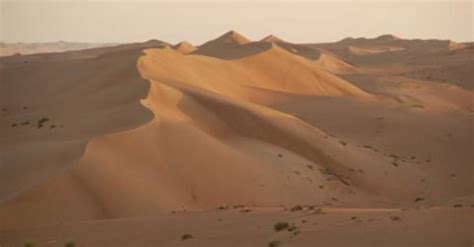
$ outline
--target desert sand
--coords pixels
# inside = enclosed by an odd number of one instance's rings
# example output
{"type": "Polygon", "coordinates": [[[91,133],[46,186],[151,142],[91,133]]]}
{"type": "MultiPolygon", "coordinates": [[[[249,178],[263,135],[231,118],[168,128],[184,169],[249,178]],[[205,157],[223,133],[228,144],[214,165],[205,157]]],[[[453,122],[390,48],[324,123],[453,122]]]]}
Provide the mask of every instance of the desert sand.
{"type": "Polygon", "coordinates": [[[457,246],[472,246],[474,242],[474,123],[473,87],[474,44],[442,40],[410,40],[390,35],[373,38],[348,38],[334,43],[314,44],[296,44],[272,35],[254,42],[233,30],[197,47],[185,41],[174,45],[159,40],[68,52],[8,56],[0,58],[0,132],[0,246],[24,246],[26,242],[40,246],[62,246],[70,240],[77,246],[457,246]],[[277,222],[289,223],[278,231],[274,228],[277,222]]]}

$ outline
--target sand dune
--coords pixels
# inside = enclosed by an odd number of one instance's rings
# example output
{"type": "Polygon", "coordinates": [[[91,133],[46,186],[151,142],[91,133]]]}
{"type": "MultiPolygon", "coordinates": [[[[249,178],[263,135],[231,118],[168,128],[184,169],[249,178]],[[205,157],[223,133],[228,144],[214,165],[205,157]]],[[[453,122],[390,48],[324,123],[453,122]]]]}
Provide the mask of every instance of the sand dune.
{"type": "Polygon", "coordinates": [[[184,41],[179,43],[172,47],[176,50],[183,54],[188,54],[195,51],[197,48],[195,47],[191,44],[188,42],[184,41]]]}
{"type": "Polygon", "coordinates": [[[0,56],[23,55],[38,53],[64,52],[67,51],[82,50],[101,47],[106,47],[119,45],[115,43],[87,43],[69,42],[59,41],[61,42],[41,43],[0,43],[0,56]]]}
{"type": "MultiPolygon", "coordinates": [[[[248,245],[264,245],[274,238],[271,228],[278,218],[290,221],[308,219],[283,210],[304,204],[318,223],[302,229],[301,235],[278,239],[293,246],[310,246],[315,243],[341,245],[337,234],[319,238],[318,243],[311,237],[327,225],[332,232],[342,231],[355,241],[362,235],[357,229],[363,224],[377,233],[377,229],[391,229],[396,233],[371,243],[387,241],[411,245],[423,242],[419,235],[403,232],[408,227],[439,236],[429,243],[441,246],[445,243],[467,243],[474,199],[472,140],[472,91],[466,90],[472,83],[467,82],[461,87],[434,80],[417,79],[412,74],[428,68],[428,56],[444,57],[438,65],[451,72],[450,66],[469,66],[468,46],[453,51],[448,44],[442,50],[438,41],[408,41],[389,35],[371,39],[346,39],[332,44],[292,44],[271,35],[255,43],[232,31],[195,48],[185,41],[175,46],[156,40],[143,43],[65,53],[9,57],[0,60],[2,80],[0,93],[2,110],[0,147],[3,155],[1,169],[0,241],[15,245],[27,238],[39,241],[63,241],[58,229],[89,246],[148,244],[153,240],[167,246],[180,246],[179,231],[199,219],[202,224],[221,229],[215,239],[193,228],[196,244],[211,246],[233,242],[222,237],[238,231],[248,236],[248,245]],[[126,243],[121,240],[98,240],[88,227],[109,235],[113,230],[135,229],[161,222],[158,230],[168,234],[144,233],[141,242],[126,243]],[[343,52],[357,45],[368,51],[380,49],[381,45],[393,45],[404,49],[387,52],[368,52],[354,59],[343,52]],[[455,227],[443,234],[440,227],[425,229],[422,223],[430,219],[455,227]],[[265,228],[248,235],[245,229],[251,223],[265,228]],[[408,54],[415,63],[399,64],[400,57],[408,54]],[[230,228],[223,230],[216,218],[228,219],[230,228]],[[325,215],[313,211],[318,207],[324,208],[325,215]],[[363,217],[364,223],[347,225],[363,217]],[[374,64],[373,59],[391,57],[374,64]]],[[[463,78],[471,75],[467,70],[463,78]]]]}
{"type": "Polygon", "coordinates": [[[139,100],[145,97],[148,91],[149,83],[141,78],[136,68],[136,60],[146,45],[137,45],[124,48],[116,47],[106,54],[90,52],[87,57],[82,57],[82,51],[70,56],[63,57],[59,54],[45,61],[36,56],[24,56],[20,60],[14,57],[2,59],[1,70],[2,79],[1,102],[2,111],[1,126],[3,135],[0,144],[2,148],[2,186],[0,190],[0,200],[3,201],[19,192],[29,188],[52,175],[57,174],[80,159],[88,141],[92,137],[120,131],[140,125],[152,118],[150,112],[139,104],[139,100]],[[35,90],[27,90],[31,87],[35,90]],[[39,171],[38,166],[42,167],[39,171]]]}

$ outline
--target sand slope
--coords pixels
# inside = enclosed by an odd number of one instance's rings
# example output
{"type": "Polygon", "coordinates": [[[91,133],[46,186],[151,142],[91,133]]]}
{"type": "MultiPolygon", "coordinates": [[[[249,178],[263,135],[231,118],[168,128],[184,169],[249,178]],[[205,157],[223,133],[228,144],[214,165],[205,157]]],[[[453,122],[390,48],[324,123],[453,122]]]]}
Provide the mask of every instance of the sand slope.
{"type": "Polygon", "coordinates": [[[136,68],[136,60],[146,45],[113,48],[106,54],[90,52],[76,52],[65,57],[60,54],[54,55],[44,60],[38,59],[38,56],[26,56],[19,59],[15,57],[6,58],[1,61],[1,125],[2,135],[1,139],[2,155],[0,199],[2,201],[34,185],[48,177],[59,173],[79,160],[89,139],[95,136],[121,131],[140,125],[152,118],[150,112],[140,104],[139,100],[147,95],[149,82],[142,79],[136,68]]]}
{"type": "MultiPolygon", "coordinates": [[[[146,244],[154,242],[180,247],[180,228],[200,218],[205,226],[222,228],[216,217],[230,219],[220,237],[207,237],[204,230],[197,232],[196,245],[228,244],[248,234],[249,245],[264,245],[274,237],[291,246],[310,246],[315,243],[314,234],[321,235],[318,242],[344,246],[337,234],[322,237],[321,228],[326,225],[355,240],[361,237],[357,222],[351,225],[352,213],[361,217],[377,236],[380,229],[391,229],[396,233],[369,243],[402,243],[420,244],[423,240],[416,234],[406,234],[402,229],[422,229],[430,218],[454,227],[440,236],[441,228],[424,229],[425,234],[433,234],[433,245],[446,243],[463,244],[469,241],[468,220],[474,200],[472,140],[472,92],[461,87],[439,82],[409,78],[408,73],[419,70],[429,60],[415,53],[422,62],[400,65],[391,58],[378,64],[362,63],[338,56],[333,47],[367,44],[367,40],[344,40],[334,44],[304,45],[292,44],[272,36],[262,41],[252,42],[234,32],[230,32],[188,53],[185,43],[174,48],[159,41],[86,51],[14,57],[2,60],[2,133],[0,144],[2,149],[1,191],[4,202],[0,206],[1,236],[7,244],[16,244],[27,238],[43,241],[67,241],[54,233],[66,223],[65,234],[93,246],[146,244]],[[300,236],[273,235],[271,225],[280,218],[291,221],[296,217],[283,210],[297,205],[310,205],[314,208],[324,207],[324,221],[315,220],[300,236]],[[176,226],[155,229],[168,232],[155,240],[156,233],[145,231],[141,242],[125,234],[129,242],[119,238],[102,242],[87,229],[94,228],[108,236],[113,228],[116,232],[176,220],[176,226]],[[231,212],[215,212],[217,207],[225,208],[244,204],[252,211],[248,214],[240,212],[241,206],[231,212]],[[263,227],[249,235],[245,229],[249,223],[263,227]],[[390,220],[391,213],[401,214],[402,221],[390,220]],[[139,220],[108,221],[129,217],[143,217],[139,220]],[[52,225],[30,231],[30,226],[52,225]],[[171,212],[180,212],[175,219],[171,212]],[[397,241],[404,236],[407,242],[397,241]],[[411,208],[408,213],[400,208],[411,208]],[[318,52],[318,59],[311,58],[318,52]]],[[[440,66],[467,64],[469,49],[437,51],[428,56],[449,53],[440,66]]],[[[373,49],[381,44],[407,41],[391,36],[375,38],[373,49]]],[[[380,56],[376,53],[362,56],[380,56]]]]}

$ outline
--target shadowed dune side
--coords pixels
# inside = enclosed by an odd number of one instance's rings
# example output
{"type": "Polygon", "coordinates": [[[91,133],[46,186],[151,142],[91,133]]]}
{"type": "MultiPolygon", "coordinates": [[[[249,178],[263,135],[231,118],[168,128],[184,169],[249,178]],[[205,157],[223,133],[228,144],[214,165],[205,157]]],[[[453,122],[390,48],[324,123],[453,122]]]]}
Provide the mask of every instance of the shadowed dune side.
{"type": "Polygon", "coordinates": [[[82,155],[89,140],[94,137],[133,128],[152,120],[152,113],[140,104],[140,99],[146,97],[149,87],[149,82],[142,79],[136,68],[136,62],[144,47],[127,46],[127,48],[116,47],[106,54],[98,53],[91,57],[85,58],[68,54],[62,60],[58,54],[55,59],[42,61],[35,55],[30,62],[30,56],[21,57],[25,62],[14,61],[3,59],[0,70],[1,79],[0,100],[1,109],[0,128],[2,135],[0,139],[1,158],[0,171],[0,201],[3,201],[31,188],[45,180],[62,172],[78,161],[82,155]]]}

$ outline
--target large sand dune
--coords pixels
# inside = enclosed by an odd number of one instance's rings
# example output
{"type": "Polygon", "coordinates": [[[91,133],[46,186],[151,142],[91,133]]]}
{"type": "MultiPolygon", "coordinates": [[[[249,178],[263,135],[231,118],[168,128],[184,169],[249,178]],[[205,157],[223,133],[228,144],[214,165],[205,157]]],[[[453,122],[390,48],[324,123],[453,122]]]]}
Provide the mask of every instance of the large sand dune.
{"type": "MultiPolygon", "coordinates": [[[[469,242],[468,224],[473,220],[474,194],[472,140],[473,92],[466,89],[473,85],[465,79],[472,71],[463,76],[463,87],[419,78],[430,67],[468,66],[467,45],[455,50],[443,41],[409,41],[388,35],[372,39],[349,39],[329,44],[293,44],[273,36],[254,42],[232,31],[197,48],[185,42],[174,46],[158,41],[66,53],[8,57],[1,60],[1,137],[2,163],[0,167],[0,240],[13,246],[27,240],[36,240],[50,246],[65,240],[61,232],[88,246],[132,246],[136,244],[162,243],[166,246],[180,246],[179,231],[193,231],[200,246],[230,246],[246,233],[247,224],[255,224],[265,229],[248,235],[248,246],[263,245],[275,237],[268,229],[278,218],[293,222],[310,219],[283,211],[298,205],[308,205],[310,215],[321,215],[313,208],[324,207],[326,225],[331,229],[338,229],[355,242],[361,237],[355,222],[360,216],[376,235],[389,228],[395,233],[362,244],[377,243],[421,244],[420,236],[402,231],[405,227],[423,229],[421,222],[436,219],[446,226],[433,225],[423,233],[434,236],[433,245],[447,243],[460,244],[469,242]],[[94,231],[101,231],[104,236],[149,224],[161,224],[160,232],[168,232],[158,238],[154,231],[144,231],[141,242],[125,242],[116,238],[101,243],[94,231]],[[190,226],[198,219],[204,225],[214,229],[218,218],[229,218],[228,227],[212,238],[190,226]],[[455,56],[432,65],[424,56],[455,56]],[[223,210],[244,204],[231,212],[214,212],[219,207],[223,210]],[[456,226],[441,236],[442,227],[456,226]],[[142,216],[139,220],[108,220],[142,216]],[[381,49],[389,46],[402,48],[389,51],[381,49]],[[380,63],[373,63],[374,57],[381,58],[380,63]],[[407,59],[414,62],[402,65],[407,59]]],[[[320,225],[313,224],[298,235],[276,238],[293,246],[309,246],[316,241],[311,236],[321,233],[320,225]]],[[[319,238],[318,243],[345,246],[338,233],[319,238]]]]}

